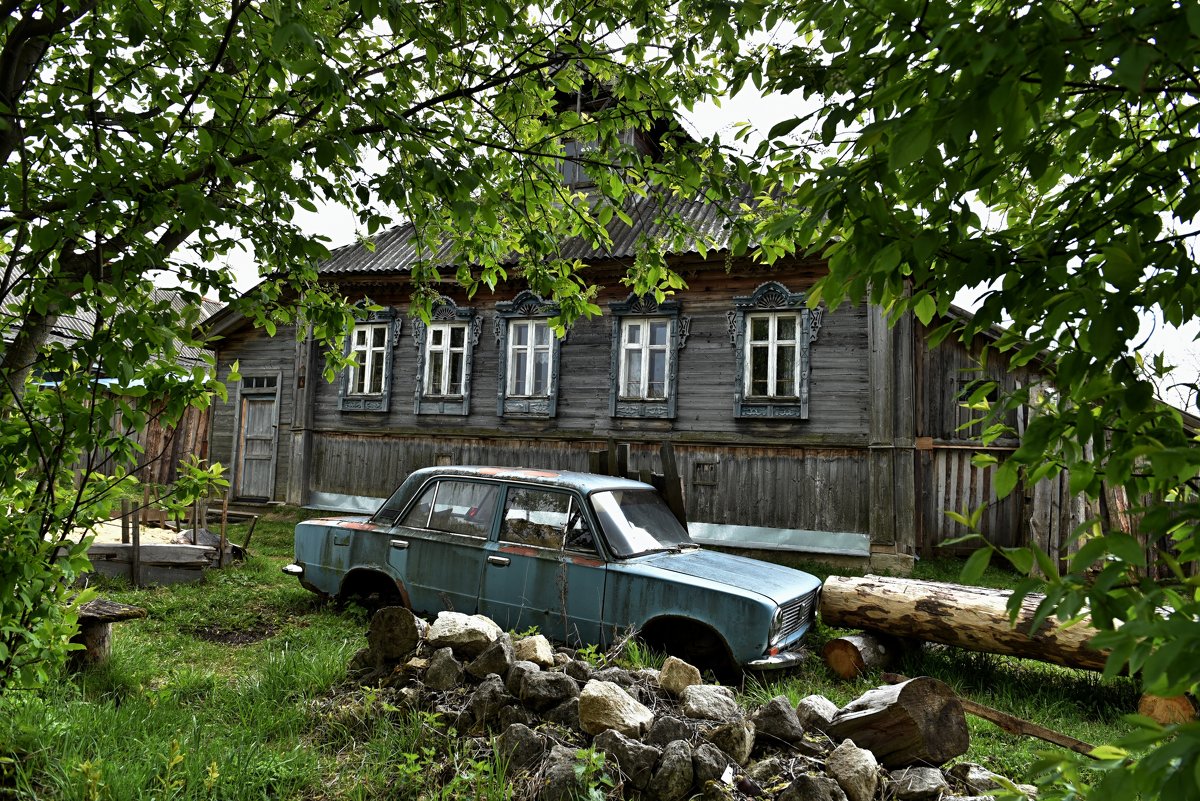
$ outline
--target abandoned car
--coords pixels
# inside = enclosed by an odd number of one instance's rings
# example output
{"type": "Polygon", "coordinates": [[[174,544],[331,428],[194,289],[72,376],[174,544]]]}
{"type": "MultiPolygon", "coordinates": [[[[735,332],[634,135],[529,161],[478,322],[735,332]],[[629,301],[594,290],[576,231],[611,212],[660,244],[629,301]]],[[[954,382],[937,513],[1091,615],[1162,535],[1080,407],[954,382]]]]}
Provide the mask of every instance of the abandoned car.
{"type": "Polygon", "coordinates": [[[582,473],[483,467],[443,467],[415,470],[373,516],[330,518],[300,522],[295,531],[295,563],[283,568],[312,591],[333,596],[389,595],[416,612],[430,613],[446,609],[485,615],[507,630],[535,630],[563,643],[606,646],[633,629],[652,647],[719,671],[739,666],[760,670],[790,666],[801,659],[795,647],[812,625],[820,586],[818,578],[792,568],[699,548],[653,486],[632,480],[582,473]]]}

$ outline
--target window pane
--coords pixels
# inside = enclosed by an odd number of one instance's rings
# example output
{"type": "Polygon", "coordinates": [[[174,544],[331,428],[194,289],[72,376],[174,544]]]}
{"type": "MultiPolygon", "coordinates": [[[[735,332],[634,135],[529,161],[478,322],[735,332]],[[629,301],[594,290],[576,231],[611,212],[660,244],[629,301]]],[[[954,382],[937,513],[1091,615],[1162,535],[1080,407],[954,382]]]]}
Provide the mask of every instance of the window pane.
{"type": "Polygon", "coordinates": [[[652,322],[650,325],[650,344],[653,346],[664,346],[667,342],[668,323],[664,321],[652,322]]]}
{"type": "Polygon", "coordinates": [[[464,345],[466,328],[463,326],[456,326],[450,329],[450,346],[453,348],[462,348],[464,345]]]}
{"type": "Polygon", "coordinates": [[[528,353],[525,351],[517,351],[513,353],[512,364],[512,374],[510,378],[510,391],[512,395],[523,396],[528,395],[527,375],[528,363],[528,353]]]}
{"type": "Polygon", "coordinates": [[[549,391],[549,352],[542,350],[538,350],[535,355],[533,395],[547,395],[549,391]]]}
{"type": "Polygon", "coordinates": [[[641,397],[641,352],[637,350],[627,350],[625,356],[625,382],[622,394],[626,397],[641,397]]]}
{"type": "Polygon", "coordinates": [[[539,321],[533,323],[535,331],[535,344],[543,346],[549,344],[550,340],[550,331],[547,323],[539,321]]]}
{"type": "Polygon", "coordinates": [[[769,360],[769,348],[765,346],[756,346],[751,349],[751,378],[750,395],[764,396],[768,394],[769,384],[768,378],[769,360]]]}
{"type": "Polygon", "coordinates": [[[463,394],[463,382],[465,359],[464,354],[460,352],[455,352],[450,355],[449,375],[448,378],[449,384],[446,391],[448,395],[459,395],[463,394]]]}
{"type": "Polygon", "coordinates": [[[570,496],[564,493],[540,490],[510,488],[506,500],[500,537],[502,541],[556,549],[562,547],[567,524],[570,496]]]}
{"type": "Polygon", "coordinates": [[[513,344],[517,346],[524,346],[528,345],[529,329],[528,323],[521,322],[513,323],[513,344]]]}
{"type": "Polygon", "coordinates": [[[430,348],[438,348],[442,346],[444,330],[439,327],[434,327],[430,329],[430,348]]]}
{"type": "Polygon", "coordinates": [[[439,395],[444,393],[443,369],[444,365],[444,355],[441,351],[430,352],[429,376],[428,387],[431,394],[439,395]]]}
{"type": "Polygon", "coordinates": [[[354,331],[354,341],[355,347],[365,347],[366,341],[366,335],[367,333],[365,328],[356,328],[354,331]]]}
{"type": "Polygon", "coordinates": [[[401,523],[404,527],[427,528],[429,514],[438,485],[434,484],[423,493],[416,505],[412,507],[401,523]]]}
{"type": "Polygon", "coordinates": [[[500,490],[499,485],[454,481],[441,481],[428,528],[437,530],[486,538],[490,534],[500,490]]]}
{"type": "Polygon", "coordinates": [[[781,341],[794,341],[795,337],[796,317],[789,315],[785,316],[781,316],[777,318],[777,338],[781,341]]]}
{"type": "Polygon", "coordinates": [[[767,341],[769,338],[769,328],[770,318],[764,317],[755,317],[751,319],[751,339],[755,341],[767,341]]]}
{"type": "Polygon", "coordinates": [[[649,353],[648,386],[647,397],[657,399],[666,398],[665,388],[666,384],[666,367],[667,355],[665,351],[655,350],[649,353]]]}
{"type": "Polygon", "coordinates": [[[372,337],[373,347],[378,348],[383,348],[385,344],[386,332],[386,327],[382,326],[377,326],[372,329],[372,337]]]}
{"type": "Polygon", "coordinates": [[[352,393],[363,394],[365,391],[365,381],[366,375],[363,367],[365,354],[359,351],[354,354],[356,364],[352,371],[352,393]]]}
{"type": "Polygon", "coordinates": [[[625,329],[626,335],[625,342],[631,344],[637,344],[641,342],[641,326],[637,323],[627,323],[625,329]]]}
{"type": "Polygon", "coordinates": [[[795,394],[794,382],[795,374],[795,345],[779,346],[777,353],[776,382],[774,394],[778,396],[791,396],[795,394]]]}
{"type": "Polygon", "coordinates": [[[376,359],[371,366],[369,373],[369,380],[370,388],[369,392],[372,394],[382,394],[383,366],[381,360],[376,359]]]}

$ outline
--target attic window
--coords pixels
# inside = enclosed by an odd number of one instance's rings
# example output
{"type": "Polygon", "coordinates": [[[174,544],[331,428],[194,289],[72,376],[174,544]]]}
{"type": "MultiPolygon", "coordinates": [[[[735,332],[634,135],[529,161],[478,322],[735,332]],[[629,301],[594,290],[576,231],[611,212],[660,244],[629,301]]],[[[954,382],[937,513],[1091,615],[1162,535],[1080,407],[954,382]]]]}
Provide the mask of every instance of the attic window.
{"type": "MultiPolygon", "coordinates": [[[[588,174],[585,168],[585,162],[595,161],[604,158],[598,138],[584,141],[569,139],[563,141],[564,157],[559,166],[565,185],[579,187],[593,186],[595,182],[588,174]]],[[[621,145],[627,147],[635,147],[635,135],[633,129],[627,129],[619,134],[618,138],[621,145]]]]}

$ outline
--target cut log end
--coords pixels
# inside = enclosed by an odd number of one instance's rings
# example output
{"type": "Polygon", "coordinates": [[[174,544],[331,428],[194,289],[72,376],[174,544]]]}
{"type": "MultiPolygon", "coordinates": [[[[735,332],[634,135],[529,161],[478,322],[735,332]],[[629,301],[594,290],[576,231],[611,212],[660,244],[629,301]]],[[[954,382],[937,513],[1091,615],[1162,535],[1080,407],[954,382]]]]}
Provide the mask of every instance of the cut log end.
{"type": "Polygon", "coordinates": [[[1181,696],[1165,697],[1149,694],[1143,694],[1139,700],[1138,709],[1138,714],[1148,717],[1163,725],[1170,725],[1188,723],[1197,719],[1197,711],[1191,699],[1185,695],[1181,696]]]}
{"type": "Polygon", "coordinates": [[[827,642],[822,651],[823,658],[827,666],[842,679],[851,680],[872,671],[889,669],[895,660],[897,648],[884,637],[865,632],[837,638],[827,642]]]}
{"type": "Polygon", "coordinates": [[[897,685],[881,687],[868,692],[838,712],[826,731],[835,740],[851,739],[859,746],[873,752],[881,764],[890,769],[920,764],[939,766],[966,752],[969,746],[969,736],[963,708],[952,688],[940,681],[927,677],[918,677],[897,685]]]}

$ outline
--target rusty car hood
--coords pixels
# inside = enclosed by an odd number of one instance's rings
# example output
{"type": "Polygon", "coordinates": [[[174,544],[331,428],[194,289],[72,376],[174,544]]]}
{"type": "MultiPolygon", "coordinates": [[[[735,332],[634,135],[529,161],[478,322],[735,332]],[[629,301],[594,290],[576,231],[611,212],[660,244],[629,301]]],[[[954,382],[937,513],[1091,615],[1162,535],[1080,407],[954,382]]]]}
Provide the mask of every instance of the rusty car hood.
{"type": "Polygon", "coordinates": [[[681,552],[654,554],[631,561],[704,580],[753,590],[781,604],[810,592],[820,586],[820,580],[811,575],[792,568],[734,555],[700,549],[689,549],[681,552]]]}

